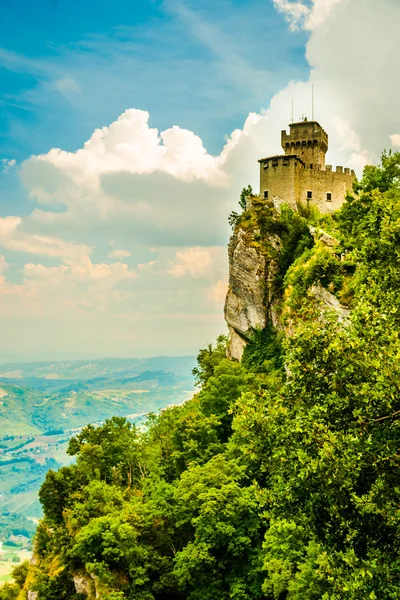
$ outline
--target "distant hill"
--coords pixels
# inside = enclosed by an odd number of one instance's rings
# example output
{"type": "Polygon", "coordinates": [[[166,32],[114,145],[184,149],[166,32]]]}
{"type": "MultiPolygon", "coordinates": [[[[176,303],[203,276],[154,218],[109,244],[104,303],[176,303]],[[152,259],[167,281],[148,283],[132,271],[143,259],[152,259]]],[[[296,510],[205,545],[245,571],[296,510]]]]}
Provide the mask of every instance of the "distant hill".
{"type": "Polygon", "coordinates": [[[193,394],[194,384],[191,372],[196,362],[194,357],[158,357],[143,359],[113,359],[19,363],[15,362],[0,365],[0,515],[8,513],[19,518],[40,516],[40,506],[36,495],[48,469],[56,469],[70,462],[66,449],[70,436],[89,423],[99,424],[112,416],[124,416],[137,423],[144,422],[146,413],[159,411],[172,403],[181,403],[193,394]]]}

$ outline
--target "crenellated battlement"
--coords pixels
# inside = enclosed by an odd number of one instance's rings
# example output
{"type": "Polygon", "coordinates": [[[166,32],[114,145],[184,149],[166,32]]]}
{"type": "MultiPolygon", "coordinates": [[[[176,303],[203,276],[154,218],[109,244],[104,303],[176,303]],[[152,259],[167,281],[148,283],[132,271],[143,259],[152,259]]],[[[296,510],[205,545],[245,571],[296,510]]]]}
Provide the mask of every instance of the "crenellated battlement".
{"type": "Polygon", "coordinates": [[[325,164],[325,156],[328,149],[328,135],[317,121],[305,121],[289,124],[290,132],[288,135],[285,129],[281,133],[281,145],[286,154],[295,154],[302,158],[306,165],[317,170],[319,168],[323,169],[325,164]]]}

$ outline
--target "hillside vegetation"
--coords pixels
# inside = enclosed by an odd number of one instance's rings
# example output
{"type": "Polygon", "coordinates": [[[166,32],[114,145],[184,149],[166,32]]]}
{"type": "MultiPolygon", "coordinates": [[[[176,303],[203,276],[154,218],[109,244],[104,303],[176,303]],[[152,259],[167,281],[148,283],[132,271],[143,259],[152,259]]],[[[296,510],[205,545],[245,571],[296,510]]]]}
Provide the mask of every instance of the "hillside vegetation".
{"type": "Polygon", "coordinates": [[[240,363],[226,359],[226,338],[200,352],[195,374],[201,388],[194,399],[149,418],[145,433],[121,417],[109,419],[100,427],[87,426],[69,442],[68,453],[77,459],[74,464],[48,474],[39,494],[45,514],[36,532],[35,563],[29,567],[25,583],[17,582],[0,593],[0,598],[26,598],[27,590],[37,591],[39,600],[99,598],[103,600],[335,600],[398,599],[400,581],[400,490],[399,477],[400,455],[400,297],[400,154],[383,156],[381,167],[367,167],[360,183],[337,215],[322,218],[305,210],[296,215],[285,207],[279,215],[271,205],[261,205],[251,214],[236,216],[236,227],[255,225],[261,233],[272,229],[281,235],[284,260],[279,263],[276,285],[281,294],[279,327],[254,332],[240,363]],[[339,313],[321,305],[318,289],[334,295],[349,310],[339,313]],[[311,241],[304,228],[311,224],[338,239],[338,244],[326,245],[322,236],[311,241]]]}

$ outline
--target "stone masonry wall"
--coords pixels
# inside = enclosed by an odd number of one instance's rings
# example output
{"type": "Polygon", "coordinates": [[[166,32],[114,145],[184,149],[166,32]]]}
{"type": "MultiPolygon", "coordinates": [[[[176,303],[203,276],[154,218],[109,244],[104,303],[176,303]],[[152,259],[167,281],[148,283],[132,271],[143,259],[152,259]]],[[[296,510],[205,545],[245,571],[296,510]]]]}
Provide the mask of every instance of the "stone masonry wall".
{"type": "Polygon", "coordinates": [[[268,191],[268,198],[278,197],[282,199],[295,209],[299,203],[306,204],[308,200],[306,192],[312,192],[310,203],[316,205],[322,213],[328,213],[337,210],[343,204],[347,191],[351,190],[355,177],[354,171],[340,167],[333,171],[328,165],[325,170],[307,168],[301,160],[294,156],[278,156],[260,160],[260,197],[264,198],[264,192],[268,191]],[[331,201],[327,200],[327,193],[331,194],[331,201]]]}

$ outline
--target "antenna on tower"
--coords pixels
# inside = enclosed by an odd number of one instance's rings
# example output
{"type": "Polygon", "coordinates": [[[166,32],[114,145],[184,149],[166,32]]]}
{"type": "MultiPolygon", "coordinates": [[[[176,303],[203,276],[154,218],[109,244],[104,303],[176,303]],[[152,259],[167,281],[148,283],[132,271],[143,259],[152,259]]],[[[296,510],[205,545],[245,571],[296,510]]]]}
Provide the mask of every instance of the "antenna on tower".
{"type": "Polygon", "coordinates": [[[293,124],[294,120],[294,101],[292,98],[292,106],[291,121],[293,124]]]}
{"type": "Polygon", "coordinates": [[[314,121],[314,84],[312,84],[312,121],[314,121]]]}

